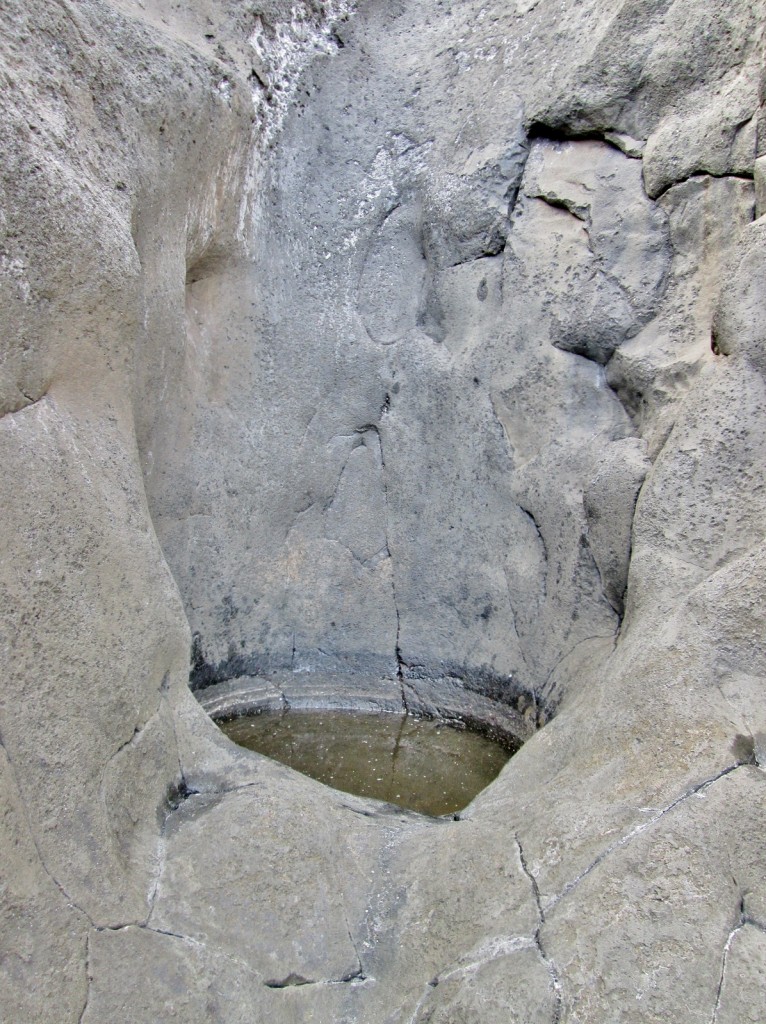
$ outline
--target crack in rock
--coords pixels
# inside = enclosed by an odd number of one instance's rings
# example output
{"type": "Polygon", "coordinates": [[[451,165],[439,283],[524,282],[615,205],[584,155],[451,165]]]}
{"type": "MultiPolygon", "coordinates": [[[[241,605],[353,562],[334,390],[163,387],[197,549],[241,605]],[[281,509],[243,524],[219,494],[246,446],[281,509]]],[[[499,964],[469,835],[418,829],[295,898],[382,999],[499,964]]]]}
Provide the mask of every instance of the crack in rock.
{"type": "Polygon", "coordinates": [[[153,914],[158,896],[161,882],[165,869],[167,861],[167,846],[164,836],[164,825],[163,830],[158,839],[157,856],[157,866],[154,877],[150,888],[148,900],[149,907],[146,919],[142,922],[142,926],[147,926],[153,914]]]}
{"type": "MultiPolygon", "coordinates": [[[[469,255],[465,257],[447,265],[447,269],[454,269],[466,266],[479,261],[487,259],[493,259],[503,254],[505,250],[507,243],[506,239],[498,239],[497,246],[487,248],[474,255],[469,255]]],[[[508,216],[512,213],[516,202],[516,197],[514,196],[509,205],[508,216]]]]}
{"type": "Polygon", "coordinates": [[[636,826],[625,835],[611,844],[596,857],[591,864],[565,886],[558,895],[554,896],[544,909],[547,913],[572,892],[578,885],[585,878],[615,851],[629,844],[635,838],[647,830],[663,817],[690,798],[702,792],[726,776],[751,763],[750,761],[739,761],[721,771],[711,778],[695,785],[647,820],[636,826]]]}
{"type": "Polygon", "coordinates": [[[282,979],[270,979],[263,982],[266,987],[273,989],[280,989],[317,984],[314,980],[308,979],[297,973],[292,972],[282,979]]]}
{"type": "Polygon", "coordinates": [[[258,981],[263,981],[263,976],[246,961],[219,947],[210,950],[205,942],[182,933],[176,932],[170,929],[147,925],[140,925],[135,927],[159,935],[175,939],[214,959],[217,957],[250,975],[258,981]]]}
{"type": "Polygon", "coordinates": [[[537,928],[532,936],[494,936],[464,956],[471,958],[461,963],[459,958],[427,982],[407,1024],[417,1024],[419,1014],[431,992],[446,981],[461,975],[472,973],[497,960],[525,950],[535,949],[541,958],[550,977],[555,1002],[551,1024],[560,1024],[563,1012],[562,985],[555,964],[545,950],[541,938],[541,929],[546,921],[537,880],[528,868],[521,843],[517,834],[515,839],[520,866],[530,884],[538,918],[537,928]]]}
{"type": "Polygon", "coordinates": [[[618,638],[618,631],[614,633],[608,634],[596,634],[581,638],[574,645],[563,652],[549,672],[541,688],[541,693],[544,699],[548,699],[550,695],[549,688],[552,678],[559,667],[568,658],[584,644],[596,640],[607,640],[611,642],[613,651],[616,647],[618,638]]]}
{"type": "Polygon", "coordinates": [[[366,980],[367,976],[364,969],[358,947],[353,937],[348,917],[348,914],[345,906],[342,907],[344,920],[346,927],[350,943],[354,951],[358,966],[357,970],[341,980],[344,981],[350,981],[355,979],[362,980],[366,980]]]}
{"type": "MultiPolygon", "coordinates": [[[[206,798],[216,800],[222,799],[229,795],[237,794],[249,789],[262,787],[263,783],[256,781],[244,783],[227,787],[218,787],[206,789],[187,785],[185,776],[171,788],[168,800],[169,810],[163,825],[163,835],[167,828],[168,822],[188,801],[195,797],[206,798]]],[[[285,706],[289,709],[289,702],[285,706]]]]}
{"type": "Polygon", "coordinates": [[[698,178],[724,179],[729,178],[742,181],[752,182],[755,179],[752,173],[743,173],[723,172],[717,173],[705,170],[696,170],[685,176],[671,182],[654,195],[648,196],[656,203],[673,188],[698,178]]]}
{"type": "Polygon", "coordinates": [[[263,982],[263,975],[258,972],[246,961],[218,947],[210,950],[205,942],[188,935],[170,929],[152,925],[148,923],[129,923],[114,927],[97,927],[93,929],[100,934],[108,932],[117,933],[134,929],[177,940],[209,957],[223,959],[228,963],[252,976],[259,982],[263,982]]]}
{"type": "Polygon", "coordinates": [[[0,412],[0,419],[17,415],[26,411],[48,398],[48,392],[45,392],[36,398],[20,388],[16,388],[24,400],[24,403],[17,408],[10,408],[0,412]]]}
{"type": "MultiPolygon", "coordinates": [[[[427,982],[407,1024],[416,1024],[421,1009],[432,991],[445,982],[462,975],[475,972],[495,961],[525,950],[534,949],[541,952],[536,936],[495,936],[484,943],[472,952],[472,958],[466,962],[455,961],[427,982]]],[[[560,1016],[557,1011],[551,1024],[558,1024],[560,1016]]],[[[550,969],[550,961],[543,955],[546,965],[550,969]]]]}
{"type": "Polygon", "coordinates": [[[458,975],[475,971],[499,959],[527,949],[538,948],[535,937],[523,936],[504,937],[500,936],[492,938],[477,949],[473,959],[463,964],[456,962],[456,966],[447,968],[428,982],[428,988],[433,988],[458,975]]]}
{"type": "Polygon", "coordinates": [[[138,739],[152,723],[156,717],[161,713],[163,699],[161,695],[158,704],[154,711],[141,723],[134,725],[132,734],[124,741],[119,746],[109,757],[102,771],[101,788],[103,790],[104,782],[104,778],[112,763],[125,749],[135,744],[138,739]]]}
{"type": "Polygon", "coordinates": [[[37,837],[34,832],[28,810],[19,785],[17,773],[9,752],[0,734],[0,746],[5,754],[9,770],[13,778],[14,786],[18,795],[21,814],[26,824],[28,833],[42,870],[63,897],[69,906],[81,914],[91,926],[95,928],[95,923],[87,912],[75,902],[64,886],[49,869],[42,854],[37,837]]]}
{"type": "Polygon", "coordinates": [[[361,969],[336,979],[310,979],[292,971],[284,979],[270,979],[263,982],[264,986],[271,989],[282,989],[294,987],[321,985],[359,984],[367,980],[361,969]]]}
{"type": "Polygon", "coordinates": [[[519,504],[520,511],[526,515],[531,522],[535,529],[542,548],[543,558],[545,565],[543,573],[542,590],[541,596],[543,601],[547,598],[547,579],[549,563],[549,559],[548,548],[540,525],[536,517],[531,510],[519,504]]]}
{"type": "Polygon", "coordinates": [[[84,1020],[88,1007],[90,998],[92,978],[90,960],[91,956],[90,943],[90,932],[87,933],[86,940],[85,966],[86,988],[86,993],[83,1007],[78,1018],[78,1024],[82,1024],[84,1020]]]}
{"type": "Polygon", "coordinates": [[[530,883],[538,915],[538,924],[533,937],[535,945],[548,971],[550,978],[555,1000],[552,1020],[552,1024],[559,1024],[562,1018],[563,1006],[562,984],[555,963],[547,953],[542,942],[541,932],[546,920],[537,879],[528,867],[521,842],[517,833],[515,839],[519,860],[522,870],[530,883]]]}
{"type": "Polygon", "coordinates": [[[721,998],[727,965],[728,957],[731,946],[735,936],[744,928],[747,922],[744,905],[744,897],[740,901],[738,918],[736,924],[731,930],[724,945],[722,956],[720,974],[716,994],[716,999],[711,1020],[711,1024],[717,1024],[721,998]]]}
{"type": "MultiPolygon", "coordinates": [[[[405,665],[402,655],[400,642],[401,634],[401,617],[397,594],[395,565],[391,549],[389,534],[389,522],[390,518],[388,485],[386,463],[381,431],[379,425],[371,424],[367,429],[374,431],[378,441],[380,458],[382,470],[382,482],[385,513],[385,547],[391,562],[391,576],[392,598],[396,620],[395,657],[397,666],[396,675],[400,685],[402,701],[405,712],[410,712],[404,685],[404,671],[405,665]]],[[[381,419],[390,409],[390,395],[386,394],[383,406],[381,410],[381,419]]]]}
{"type": "MultiPolygon", "coordinates": [[[[587,235],[590,224],[589,210],[587,208],[580,206],[571,200],[557,196],[552,193],[533,192],[529,191],[525,192],[529,199],[534,199],[542,202],[554,209],[565,211],[584,225],[587,235]]],[[[591,248],[589,239],[589,248],[591,248]]]]}

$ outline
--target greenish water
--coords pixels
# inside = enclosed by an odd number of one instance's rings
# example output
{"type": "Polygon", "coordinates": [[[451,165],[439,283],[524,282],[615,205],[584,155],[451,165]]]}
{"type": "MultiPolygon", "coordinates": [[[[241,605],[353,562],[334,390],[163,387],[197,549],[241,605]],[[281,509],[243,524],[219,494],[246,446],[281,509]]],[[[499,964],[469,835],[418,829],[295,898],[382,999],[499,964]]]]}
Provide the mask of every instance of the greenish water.
{"type": "Polygon", "coordinates": [[[511,749],[472,731],[451,727],[438,720],[419,719],[407,714],[324,711],[286,711],[244,716],[218,724],[233,742],[285,764],[336,789],[393,803],[428,815],[445,815],[461,810],[494,779],[521,743],[511,749]]]}

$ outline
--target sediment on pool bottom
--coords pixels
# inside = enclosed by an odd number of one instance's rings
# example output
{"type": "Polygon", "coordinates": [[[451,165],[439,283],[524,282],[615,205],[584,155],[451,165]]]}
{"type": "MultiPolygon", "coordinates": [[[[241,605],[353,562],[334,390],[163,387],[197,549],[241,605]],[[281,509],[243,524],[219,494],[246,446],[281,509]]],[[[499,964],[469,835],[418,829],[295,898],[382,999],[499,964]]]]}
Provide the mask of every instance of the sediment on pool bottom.
{"type": "Polygon", "coordinates": [[[457,723],[394,712],[371,713],[319,710],[268,711],[240,716],[218,723],[227,736],[239,745],[265,755],[332,787],[361,796],[371,797],[434,816],[452,814],[462,809],[499,774],[506,762],[521,747],[521,739],[506,738],[501,742],[457,723]]]}

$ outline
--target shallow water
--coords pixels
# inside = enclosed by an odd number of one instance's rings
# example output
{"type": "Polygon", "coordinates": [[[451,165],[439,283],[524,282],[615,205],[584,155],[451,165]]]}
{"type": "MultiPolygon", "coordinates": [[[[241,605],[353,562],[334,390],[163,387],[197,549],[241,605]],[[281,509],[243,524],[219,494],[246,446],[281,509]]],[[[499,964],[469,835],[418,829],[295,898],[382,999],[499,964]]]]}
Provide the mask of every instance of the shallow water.
{"type": "Polygon", "coordinates": [[[521,743],[510,748],[469,730],[452,727],[439,720],[419,719],[411,715],[391,713],[359,713],[332,711],[287,711],[239,717],[219,725],[229,738],[241,746],[264,754],[336,789],[397,804],[430,815],[450,814],[462,809],[496,776],[521,743]]]}

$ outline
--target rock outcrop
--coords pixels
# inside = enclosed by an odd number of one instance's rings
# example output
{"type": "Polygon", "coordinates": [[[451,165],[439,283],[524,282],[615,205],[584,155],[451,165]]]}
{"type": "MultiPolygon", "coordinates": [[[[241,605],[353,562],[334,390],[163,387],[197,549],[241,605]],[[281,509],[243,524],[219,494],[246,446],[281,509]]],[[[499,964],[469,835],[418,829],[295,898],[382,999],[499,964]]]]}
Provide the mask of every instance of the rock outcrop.
{"type": "Polygon", "coordinates": [[[766,852],[765,556],[766,284],[762,0],[517,0],[513,2],[240,0],[7,0],[1,9],[0,170],[0,642],[5,670],[0,695],[0,1019],[29,1022],[286,1021],[357,1022],[737,1022],[765,1019],[766,852]],[[333,791],[227,742],[189,692],[193,688],[341,679],[349,692],[502,699],[539,728],[501,774],[456,820],[434,820],[333,791]]]}

